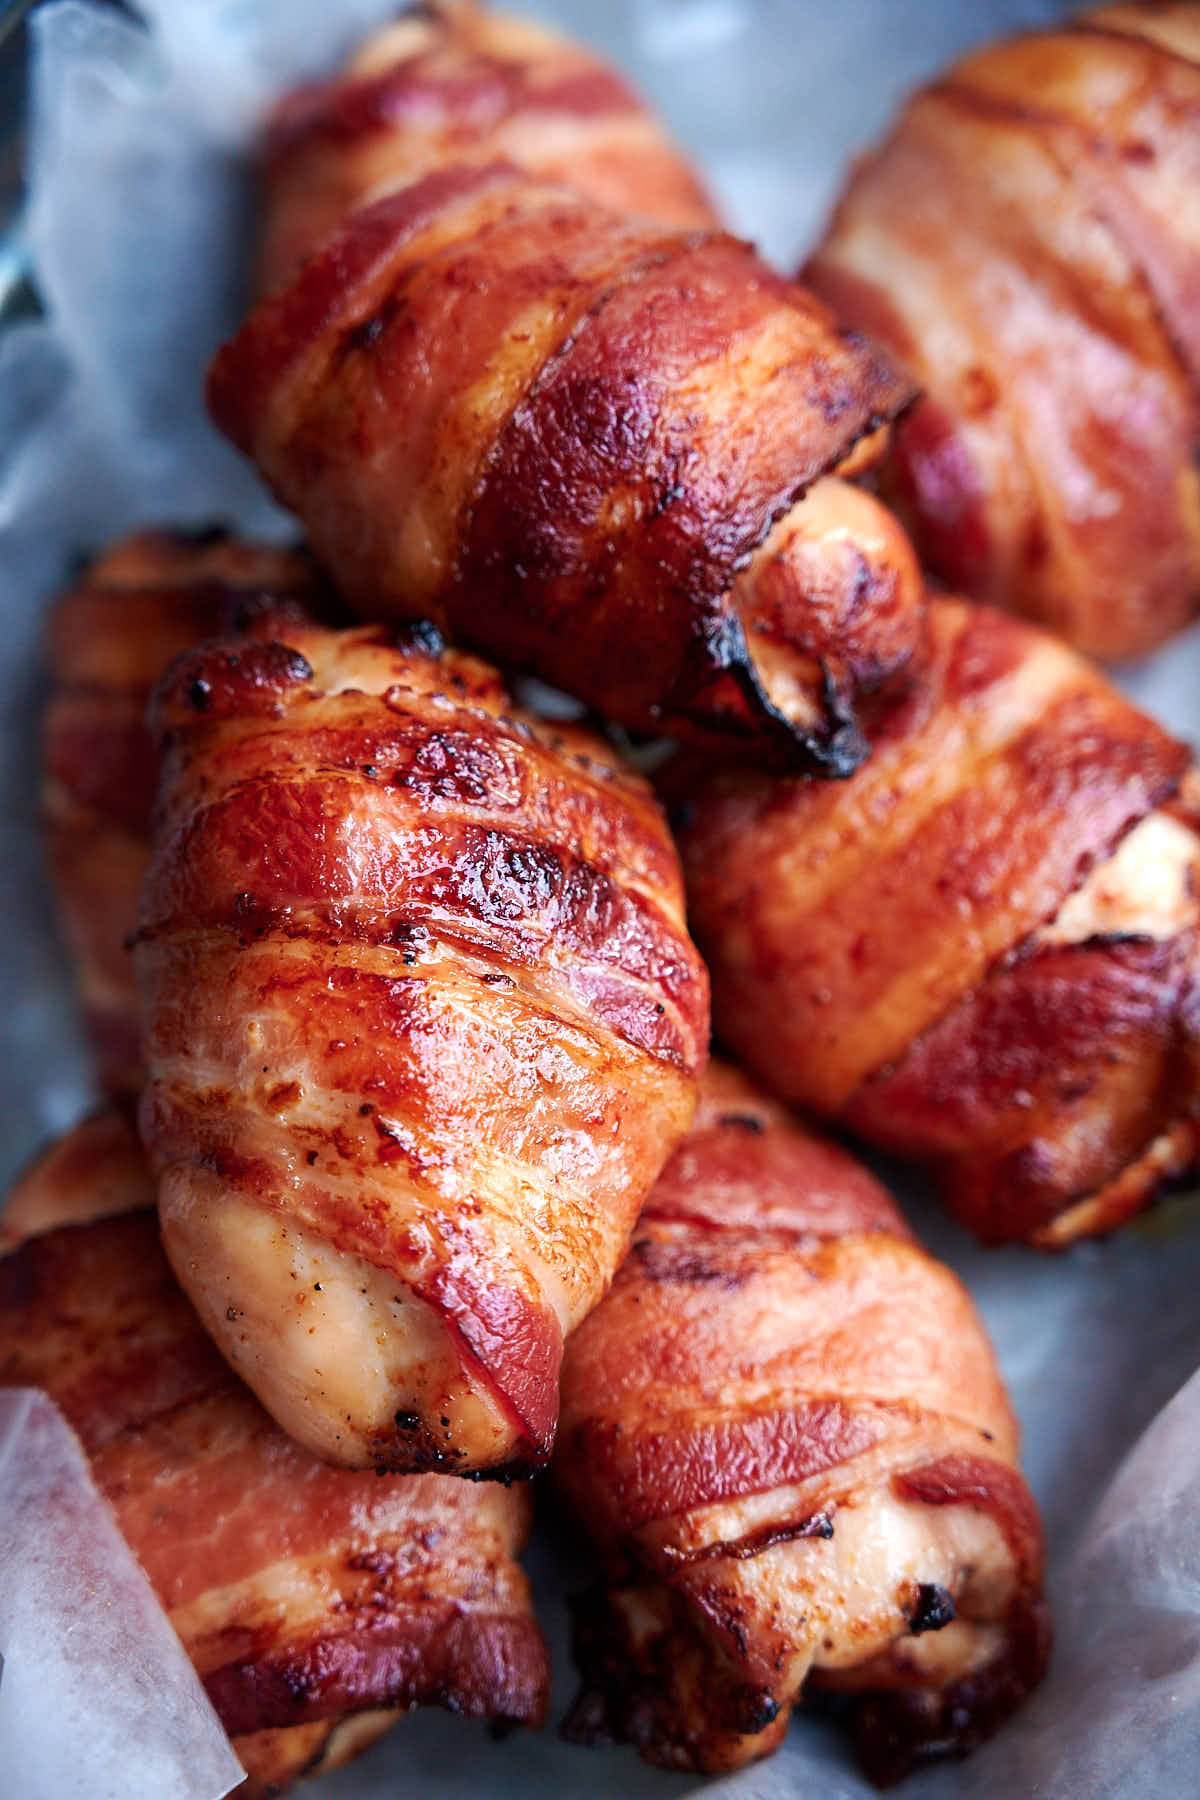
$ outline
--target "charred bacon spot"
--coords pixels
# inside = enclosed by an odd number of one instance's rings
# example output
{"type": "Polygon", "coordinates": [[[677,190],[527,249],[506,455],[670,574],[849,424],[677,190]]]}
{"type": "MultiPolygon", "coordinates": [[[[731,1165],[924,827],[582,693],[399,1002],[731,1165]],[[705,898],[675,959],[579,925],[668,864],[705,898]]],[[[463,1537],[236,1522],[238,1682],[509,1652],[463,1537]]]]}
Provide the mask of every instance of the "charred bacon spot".
{"type": "Polygon", "coordinates": [[[461,1470],[463,1452],[436,1441],[429,1427],[418,1412],[402,1408],[393,1415],[394,1430],[391,1434],[380,1432],[372,1440],[370,1446],[371,1461],[377,1475],[420,1473],[468,1474],[471,1479],[479,1478],[476,1472],[461,1470]]]}
{"type": "Polygon", "coordinates": [[[307,659],[298,650],[285,646],[280,646],[287,651],[287,657],[281,667],[281,672],[285,678],[298,683],[313,679],[314,671],[307,659]]]}
{"type": "Polygon", "coordinates": [[[745,1275],[691,1245],[663,1243],[648,1238],[639,1240],[633,1247],[631,1254],[636,1256],[646,1279],[656,1283],[677,1283],[689,1285],[709,1285],[731,1292],[744,1285],[745,1275]]]}
{"type": "Polygon", "coordinates": [[[672,1567],[690,1567],[700,1563],[719,1559],[748,1560],[780,1544],[808,1539],[831,1540],[835,1533],[834,1519],[830,1513],[822,1511],[799,1520],[766,1525],[738,1540],[720,1540],[691,1551],[681,1551],[670,1545],[661,1546],[660,1555],[672,1567]]]}
{"type": "Polygon", "coordinates": [[[740,1716],[739,1723],[741,1731],[750,1737],[764,1731],[778,1717],[780,1710],[780,1703],[765,1691],[755,1691],[740,1716]]]}
{"type": "Polygon", "coordinates": [[[851,700],[823,659],[820,665],[821,721],[811,728],[799,725],[776,706],[765,687],[749,648],[740,618],[725,611],[716,618],[707,620],[697,635],[698,653],[662,710],[667,722],[680,719],[711,741],[716,733],[726,748],[751,750],[770,767],[788,768],[829,779],[849,779],[865,760],[870,750],[851,700]]]}
{"type": "Polygon", "coordinates": [[[474,1483],[494,1483],[506,1489],[516,1484],[536,1480],[544,1471],[546,1459],[522,1454],[501,1465],[481,1469],[469,1470],[452,1469],[454,1473],[474,1483]]]}
{"type": "Polygon", "coordinates": [[[391,293],[373,313],[345,331],[341,339],[340,352],[342,356],[372,348],[383,335],[396,316],[399,306],[398,298],[391,293]]]}
{"type": "Polygon", "coordinates": [[[404,624],[397,632],[395,642],[398,649],[419,653],[434,659],[440,658],[446,650],[445,638],[436,624],[430,619],[420,619],[404,624]]]}
{"type": "MultiPolygon", "coordinates": [[[[231,909],[231,922],[240,942],[244,945],[265,937],[287,919],[289,909],[280,909],[260,900],[251,892],[244,890],[234,896],[231,909]]],[[[262,1073],[269,1072],[265,1066],[262,1073]]]]}
{"type": "Polygon", "coordinates": [[[920,1584],[915,1603],[908,1615],[909,1631],[915,1636],[931,1631],[938,1631],[954,1621],[957,1615],[953,1597],[945,1588],[937,1584],[920,1584]]]}
{"type": "Polygon", "coordinates": [[[891,1787],[917,1765],[934,1759],[965,1755],[991,1736],[1040,1682],[1048,1662],[1052,1636],[1048,1612],[1041,1602],[1023,1606],[1009,1622],[1008,1642],[996,1657],[938,1694],[896,1691],[865,1696],[851,1708],[851,1726],[859,1759],[868,1776],[880,1787],[891,1787]]]}

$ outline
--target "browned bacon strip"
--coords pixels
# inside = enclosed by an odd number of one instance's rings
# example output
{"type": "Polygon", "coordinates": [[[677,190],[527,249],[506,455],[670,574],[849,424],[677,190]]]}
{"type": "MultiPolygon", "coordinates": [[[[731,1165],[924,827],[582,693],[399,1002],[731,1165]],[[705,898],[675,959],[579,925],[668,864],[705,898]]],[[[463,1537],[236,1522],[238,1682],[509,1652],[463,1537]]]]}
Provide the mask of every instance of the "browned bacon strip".
{"type": "Polygon", "coordinates": [[[1188,754],[1072,653],[1014,618],[941,600],[930,609],[934,652],[926,678],[886,723],[871,763],[838,789],[746,776],[705,778],[689,790],[682,841],[694,930],[712,968],[716,1030],[779,1096],[843,1121],[872,1141],[935,1166],[955,1211],[983,1237],[1056,1244],[1119,1224],[1195,1160],[1200,1136],[1200,1019],[1195,988],[1200,965],[1200,822],[1188,754]]]}
{"type": "Polygon", "coordinates": [[[43,730],[43,805],[51,866],[65,933],[78,967],[85,1016],[107,1092],[132,1096],[141,1086],[133,969],[127,943],[136,918],[137,897],[149,851],[150,816],[158,763],[144,719],[150,692],[172,658],[202,639],[227,631],[261,608],[316,605],[321,591],[313,568],[301,556],[231,541],[224,534],[139,533],[110,548],[58,601],[51,615],[47,644],[51,689],[43,730]]]}
{"type": "Polygon", "coordinates": [[[887,488],[911,522],[928,563],[956,589],[1029,613],[1093,654],[1119,658],[1147,650],[1189,621],[1200,607],[1200,36],[1190,3],[1113,6],[969,57],[910,103],[887,142],[856,170],[806,277],[848,322],[873,333],[910,371],[926,395],[897,430],[887,488]]]}
{"type": "MultiPolygon", "coordinates": [[[[918,637],[923,595],[913,553],[895,519],[835,472],[904,405],[911,391],[873,349],[734,239],[643,214],[654,194],[637,189],[620,211],[509,163],[472,158],[447,163],[352,215],[287,285],[258,307],[213,364],[208,392],[214,417],[304,520],[315,548],[354,607],[373,616],[424,618],[511,667],[532,670],[638,731],[669,730],[760,750],[830,773],[846,773],[865,753],[857,715],[908,662],[918,637]]],[[[413,155],[428,155],[419,129],[413,155]]]]}
{"type": "Polygon", "coordinates": [[[264,218],[260,262],[260,282],[266,292],[280,285],[356,206],[448,164],[508,160],[542,179],[564,181],[601,204],[638,211],[682,230],[715,224],[715,214],[695,173],[624,78],[592,52],[534,24],[461,0],[440,0],[407,13],[369,38],[340,75],[287,94],[269,123],[263,151],[264,218]]]}
{"type": "Polygon", "coordinates": [[[252,1778],[245,1793],[268,1793],[308,1767],[335,1766],[385,1729],[396,1709],[435,1703],[463,1713],[537,1725],[544,1713],[549,1669],[524,1578],[515,1560],[528,1531],[529,1505],[523,1490],[473,1485],[436,1475],[381,1479],[320,1464],[282,1434],[219,1357],[165,1264],[151,1209],[153,1186],[131,1128],[108,1114],[89,1122],[57,1146],[20,1182],[4,1218],[10,1251],[0,1262],[0,1383],[43,1387],[57,1401],[84,1442],[96,1479],[171,1618],[252,1778]],[[90,1171],[99,1145],[106,1175],[98,1194],[90,1171]],[[78,1222],[106,1205],[114,1215],[78,1222]]]}
{"type": "Polygon", "coordinates": [[[383,627],[340,633],[268,618],[252,634],[181,657],[158,693],[157,724],[168,751],[136,954],[146,1005],[148,1086],[141,1125],[158,1176],[165,1247],[216,1342],[284,1426],[317,1453],[353,1465],[466,1472],[527,1469],[545,1459],[553,1439],[562,1340],[604,1290],[651,1182],[689,1122],[708,1033],[707,978],[683,927],[681,872],[652,794],[595,736],[520,715],[492,670],[429,639],[396,644],[383,627]]]}
{"type": "Polygon", "coordinates": [[[801,1694],[820,1687],[854,1695],[853,1728],[867,1769],[888,1782],[925,1755],[963,1752],[992,1731],[1041,1679],[1049,1642],[1038,1513],[1016,1465],[1016,1429],[983,1330],[960,1283],[916,1246],[884,1191],[843,1152],[812,1136],[727,1067],[708,1073],[695,1126],[655,1187],[614,1287],[569,1343],[564,1369],[562,1429],[553,1467],[560,1489],[605,1554],[605,1575],[577,1610],[576,1649],[585,1685],[569,1726],[574,1736],[630,1739],[650,1761],[699,1770],[729,1769],[775,1749],[801,1694]]]}

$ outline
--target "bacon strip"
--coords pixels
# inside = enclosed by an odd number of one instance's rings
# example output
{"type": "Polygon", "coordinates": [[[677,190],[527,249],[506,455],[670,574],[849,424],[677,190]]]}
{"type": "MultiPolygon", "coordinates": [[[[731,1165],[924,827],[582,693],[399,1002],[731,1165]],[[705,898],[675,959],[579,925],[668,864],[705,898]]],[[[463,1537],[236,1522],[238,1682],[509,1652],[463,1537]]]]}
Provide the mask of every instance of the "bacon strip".
{"type": "Polygon", "coordinates": [[[684,928],[679,863],[650,790],[595,736],[521,715],[489,668],[421,639],[397,644],[382,627],[344,632],[268,617],[245,636],[179,658],[157,694],[157,730],[167,750],[155,853],[144,890],[136,956],[146,1007],[148,1085],[140,1122],[157,1176],[167,1254],[216,1342],[278,1420],[312,1451],[353,1466],[513,1473],[546,1459],[554,1434],[562,1340],[604,1290],[652,1180],[689,1122],[708,1037],[707,978],[684,928]]]}
{"type": "Polygon", "coordinates": [[[287,94],[268,124],[262,154],[263,210],[259,281],[264,292],[280,287],[355,207],[448,164],[509,160],[541,179],[566,182],[601,205],[635,208],[667,225],[686,230],[715,224],[714,210],[697,176],[623,77],[589,50],[535,24],[470,4],[433,4],[413,11],[370,36],[339,75],[287,94]]]}
{"type": "Polygon", "coordinates": [[[924,559],[953,587],[1040,619],[1093,655],[1122,658],[1149,650],[1200,611],[1200,50],[1191,4],[1114,6],[970,56],[911,102],[883,146],[860,163],[804,276],[848,322],[873,333],[911,373],[926,395],[898,428],[885,486],[914,527],[924,559]]]}
{"type": "Polygon", "coordinates": [[[268,142],[268,262],[293,263],[279,239],[320,238],[320,248],[255,311],[214,362],[208,388],[213,417],[296,512],[352,605],[367,616],[423,618],[515,670],[530,670],[639,732],[670,731],[838,775],[864,756],[863,723],[913,656],[924,599],[915,557],[895,518],[843,477],[880,454],[884,428],[912,395],[879,353],[718,228],[673,156],[638,112],[624,112],[657,147],[651,158],[609,155],[613,90],[608,76],[570,75],[559,95],[556,69],[593,66],[589,57],[516,30],[513,50],[497,48],[515,28],[437,12],[432,22],[404,25],[364,53],[370,73],[286,102],[268,142]],[[334,224],[377,168],[385,171],[377,196],[334,224]],[[561,127],[559,108],[587,112],[587,126],[561,127]]]}
{"type": "Polygon", "coordinates": [[[549,1664],[516,1557],[527,1535],[530,1510],[525,1490],[465,1484],[439,1475],[384,1479],[325,1466],[284,1436],[227,1368],[169,1273],[150,1209],[153,1186],[131,1128],[113,1113],[89,1122],[53,1149],[18,1185],[4,1217],[8,1243],[23,1241],[0,1260],[0,1383],[43,1387],[63,1409],[88,1451],[95,1477],[170,1616],[252,1778],[242,1793],[270,1793],[307,1768],[335,1766],[385,1729],[399,1709],[435,1703],[461,1713],[537,1725],[545,1711],[549,1664]],[[101,1144],[106,1176],[97,1194],[91,1156],[101,1144]],[[78,1222],[105,1204],[113,1215],[78,1222]]]}
{"type": "Polygon", "coordinates": [[[1056,1244],[1119,1224],[1197,1158],[1200,1027],[1195,985],[1200,964],[1200,824],[1188,754],[1071,652],[1008,616],[945,599],[931,606],[932,661],[908,702],[887,720],[870,764],[837,789],[755,777],[675,778],[686,799],[682,837],[693,927],[712,968],[716,1030],[774,1091],[938,1170],[952,1208],[983,1237],[1056,1244]]]}
{"type": "Polygon", "coordinates": [[[883,1190],[843,1152],[809,1134],[729,1068],[713,1065],[706,1079],[695,1126],[654,1189],[613,1289],[570,1341],[564,1366],[562,1427],[553,1467],[559,1488],[604,1555],[605,1574],[577,1609],[575,1649],[585,1683],[568,1728],[577,1738],[627,1738],[652,1762],[707,1771],[734,1768],[777,1747],[794,1704],[813,1687],[853,1693],[852,1725],[864,1763],[886,1782],[926,1755],[961,1753],[990,1733],[1041,1679],[1049,1644],[1038,1513],[1016,1465],[1017,1432],[984,1332],[961,1284],[917,1247],[883,1190]]]}
{"type": "Polygon", "coordinates": [[[221,533],[137,533],[106,552],[58,600],[50,616],[46,652],[52,686],[43,724],[43,812],[56,898],[69,947],[77,965],[85,1019],[107,1093],[132,1097],[142,1086],[133,969],[127,941],[135,922],[138,894],[149,853],[150,815],[157,778],[157,758],[144,719],[150,692],[172,658],[202,639],[226,632],[264,608],[314,608],[324,600],[315,571],[304,557],[229,540],[221,533]]]}

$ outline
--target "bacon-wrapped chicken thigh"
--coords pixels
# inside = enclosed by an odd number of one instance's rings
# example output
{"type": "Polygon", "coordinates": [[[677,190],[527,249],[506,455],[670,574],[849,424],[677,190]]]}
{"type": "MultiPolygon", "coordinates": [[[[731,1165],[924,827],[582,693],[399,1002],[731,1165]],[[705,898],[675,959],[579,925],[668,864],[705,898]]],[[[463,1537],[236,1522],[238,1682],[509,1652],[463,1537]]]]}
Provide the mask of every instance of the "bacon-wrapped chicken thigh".
{"type": "Polygon", "coordinates": [[[923,592],[913,552],[896,519],[845,477],[881,445],[881,428],[911,395],[881,355],[732,237],[648,219],[635,202],[621,212],[503,162],[456,161],[354,213],[286,286],[260,304],[213,364],[208,393],[214,418],[304,521],[314,547],[353,607],[370,616],[425,618],[508,667],[532,671],[637,731],[668,731],[761,750],[822,773],[845,774],[865,754],[858,713],[908,662],[919,634],[923,592]]]}
{"type": "Polygon", "coordinates": [[[316,1453],[346,1464],[465,1473],[526,1471],[546,1458],[554,1434],[562,1340],[605,1290],[648,1189],[690,1121],[708,1034],[707,977],[684,928],[680,867],[663,818],[647,786],[594,735],[520,714],[490,668],[440,647],[427,629],[399,642],[382,626],[341,632],[267,617],[246,637],[214,643],[176,661],[157,694],[157,726],[166,750],[155,853],[144,890],[136,948],[150,1077],[140,1121],[159,1185],[164,1242],[179,1278],[220,1347],[286,1430],[316,1453]]]}
{"type": "Polygon", "coordinates": [[[6,1254],[0,1262],[0,1384],[43,1387],[59,1405],[83,1441],[97,1484],[155,1588],[251,1778],[239,1794],[271,1794],[296,1774],[334,1766],[367,1745],[403,1709],[433,1703],[472,1715],[537,1725],[547,1704],[548,1663],[517,1557],[529,1529],[526,1491],[432,1475],[387,1478],[328,1467],[284,1436],[217,1354],[163,1259],[153,1212],[154,1187],[131,1127],[115,1113],[89,1120],[46,1155],[21,1181],[4,1216],[6,1254]]]}
{"type": "Polygon", "coordinates": [[[576,1651],[585,1685],[568,1725],[572,1736],[630,1739],[650,1761],[706,1771],[732,1768],[777,1748],[800,1696],[817,1688],[849,1695],[855,1736],[868,1770],[888,1782],[922,1756],[964,1752],[991,1732],[1041,1679],[1049,1644],[1038,1512],[1016,1464],[1017,1430],[982,1327],[960,1282],[917,1247],[885,1192],[845,1153],[813,1136],[729,1069],[714,1065],[706,1078],[695,1127],[655,1186],[614,1287],[571,1340],[565,1357],[561,1430],[553,1467],[560,1491],[607,1558],[603,1577],[577,1608],[576,1651]]]}
{"type": "Polygon", "coordinates": [[[845,1124],[870,1141],[935,1167],[955,1212],[985,1239],[1057,1244],[1112,1228],[1142,1208],[1163,1182],[1195,1164],[1200,1132],[1200,799],[1188,753],[1072,652],[1015,617],[945,599],[931,604],[932,663],[906,702],[889,716],[869,764],[838,787],[727,773],[677,781],[692,925],[712,973],[716,1031],[778,1096],[845,1124]]]}
{"type": "Polygon", "coordinates": [[[43,730],[44,814],[50,862],[65,933],[78,968],[85,1016],[104,1086],[113,1095],[133,1095],[141,1086],[133,967],[127,941],[135,923],[138,894],[149,852],[150,815],[157,778],[157,759],[144,719],[150,692],[173,658],[202,639],[228,631],[266,606],[281,609],[317,605],[320,591],[314,569],[302,556],[231,540],[223,534],[156,531],[125,538],[93,563],[54,605],[46,640],[51,688],[43,730]]]}
{"type": "Polygon", "coordinates": [[[678,230],[714,225],[715,214],[696,174],[625,79],[594,53],[536,24],[462,0],[438,0],[411,10],[371,35],[338,76],[288,93],[269,122],[262,153],[263,207],[259,283],[267,292],[285,281],[355,207],[451,163],[511,162],[537,176],[566,183],[603,204],[642,213],[678,230]]]}
{"type": "Polygon", "coordinates": [[[849,323],[873,333],[913,375],[925,394],[896,431],[885,488],[911,524],[928,563],[954,588],[1037,617],[1092,654],[1117,658],[1144,652],[1189,621],[1200,608],[1200,31],[1196,6],[1155,2],[1088,11],[1059,27],[973,54],[911,101],[885,144],[859,164],[805,277],[849,323]]]}

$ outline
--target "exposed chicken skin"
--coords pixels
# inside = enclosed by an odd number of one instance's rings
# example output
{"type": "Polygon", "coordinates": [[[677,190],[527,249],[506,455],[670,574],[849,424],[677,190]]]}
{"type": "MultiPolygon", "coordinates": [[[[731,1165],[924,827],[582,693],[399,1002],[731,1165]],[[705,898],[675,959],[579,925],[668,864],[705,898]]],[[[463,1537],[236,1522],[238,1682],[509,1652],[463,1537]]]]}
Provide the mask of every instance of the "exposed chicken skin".
{"type": "Polygon", "coordinates": [[[523,1490],[465,1484],[439,1475],[381,1479],[320,1464],[282,1434],[218,1356],[164,1262],[154,1221],[152,1181],[130,1125],[113,1113],[89,1121],[54,1148],[21,1181],[4,1216],[7,1245],[27,1240],[0,1260],[0,1383],[43,1387],[61,1407],[83,1442],[96,1477],[191,1657],[251,1777],[239,1794],[273,1793],[298,1773],[343,1762],[386,1728],[398,1708],[437,1703],[461,1712],[537,1724],[545,1711],[549,1665],[516,1558],[527,1534],[530,1508],[523,1490]],[[97,1149],[106,1177],[97,1194],[93,1174],[97,1149]],[[113,1216],[78,1222],[103,1205],[113,1216]]]}
{"type": "Polygon", "coordinates": [[[1091,654],[1122,658],[1152,648],[1200,611],[1200,37],[1194,4],[1131,4],[1087,13],[1056,29],[974,53],[911,101],[882,148],[859,164],[805,277],[847,321],[875,335],[912,374],[926,394],[895,433],[885,491],[898,503],[930,565],[955,588],[1041,619],[1091,654]]]}
{"type": "Polygon", "coordinates": [[[887,719],[871,763],[837,790],[752,776],[674,777],[687,799],[680,816],[693,928],[712,971],[716,1030],[778,1095],[844,1123],[874,1143],[933,1164],[955,1212],[984,1238],[1055,1245],[1118,1225],[1195,1162],[1200,1141],[1200,808],[1188,754],[1069,650],[1009,616],[947,600],[931,604],[932,663],[908,701],[887,719]]]}
{"type": "Polygon", "coordinates": [[[842,1151],[814,1137],[727,1067],[711,1067],[694,1128],[654,1188],[615,1286],[571,1340],[564,1364],[562,1425],[553,1468],[560,1489],[607,1557],[607,1573],[578,1608],[575,1646],[585,1685],[570,1722],[573,1735],[626,1737],[651,1761],[704,1770],[730,1769],[776,1748],[806,1684],[865,1695],[853,1714],[860,1751],[872,1773],[887,1782],[920,1756],[965,1750],[989,1733],[1040,1679],[1048,1647],[1038,1513],[1016,1466],[1017,1432],[984,1332],[960,1283],[916,1246],[884,1191],[842,1151]]]}
{"type": "Polygon", "coordinates": [[[386,25],[368,39],[339,76],[286,95],[269,124],[262,155],[264,196],[259,282],[268,291],[280,285],[355,207],[450,163],[507,160],[543,179],[565,181],[601,204],[638,211],[678,229],[712,226],[716,216],[695,173],[623,77],[590,51],[538,25],[457,0],[443,0],[386,25]]]}
{"type": "Polygon", "coordinates": [[[494,672],[469,658],[368,627],[343,633],[268,619],[247,639],[209,646],[177,661],[157,695],[157,723],[167,748],[155,855],[144,892],[137,946],[152,1081],[142,1102],[142,1132],[160,1180],[160,1210],[168,1256],[218,1344],[283,1426],[318,1454],[355,1466],[501,1472],[537,1466],[553,1441],[562,1340],[604,1290],[648,1189],[689,1122],[708,1035],[707,978],[683,926],[681,872],[662,816],[646,785],[590,733],[542,724],[516,711],[494,672]]]}
{"type": "Polygon", "coordinates": [[[342,1719],[322,1720],[300,1726],[242,1734],[233,1741],[247,1778],[234,1792],[240,1800],[274,1800],[296,1780],[331,1773],[364,1752],[397,1722],[393,1708],[350,1714],[342,1719]]]}
{"type": "MultiPolygon", "coordinates": [[[[899,524],[875,501],[836,474],[911,397],[884,359],[734,238],[645,216],[656,195],[638,185],[622,211],[505,162],[453,161],[351,215],[288,285],[258,307],[212,365],[208,395],[214,418],[305,522],[315,549],[352,605],[366,614],[434,619],[450,636],[518,669],[531,670],[637,731],[673,731],[841,775],[866,753],[858,715],[907,663],[918,639],[924,597],[914,555],[899,524]]],[[[429,155],[417,126],[416,159],[429,155]]]]}
{"type": "Polygon", "coordinates": [[[287,552],[236,542],[221,534],[154,531],[129,536],[104,554],[59,598],[50,616],[46,653],[52,685],[43,726],[43,809],[56,897],[68,942],[78,968],[85,1016],[105,1089],[116,1096],[134,1095],[141,1087],[133,966],[127,945],[149,849],[150,818],[158,763],[144,720],[150,691],[173,658],[202,639],[228,631],[256,611],[325,604],[317,575],[307,559],[287,552]]]}

